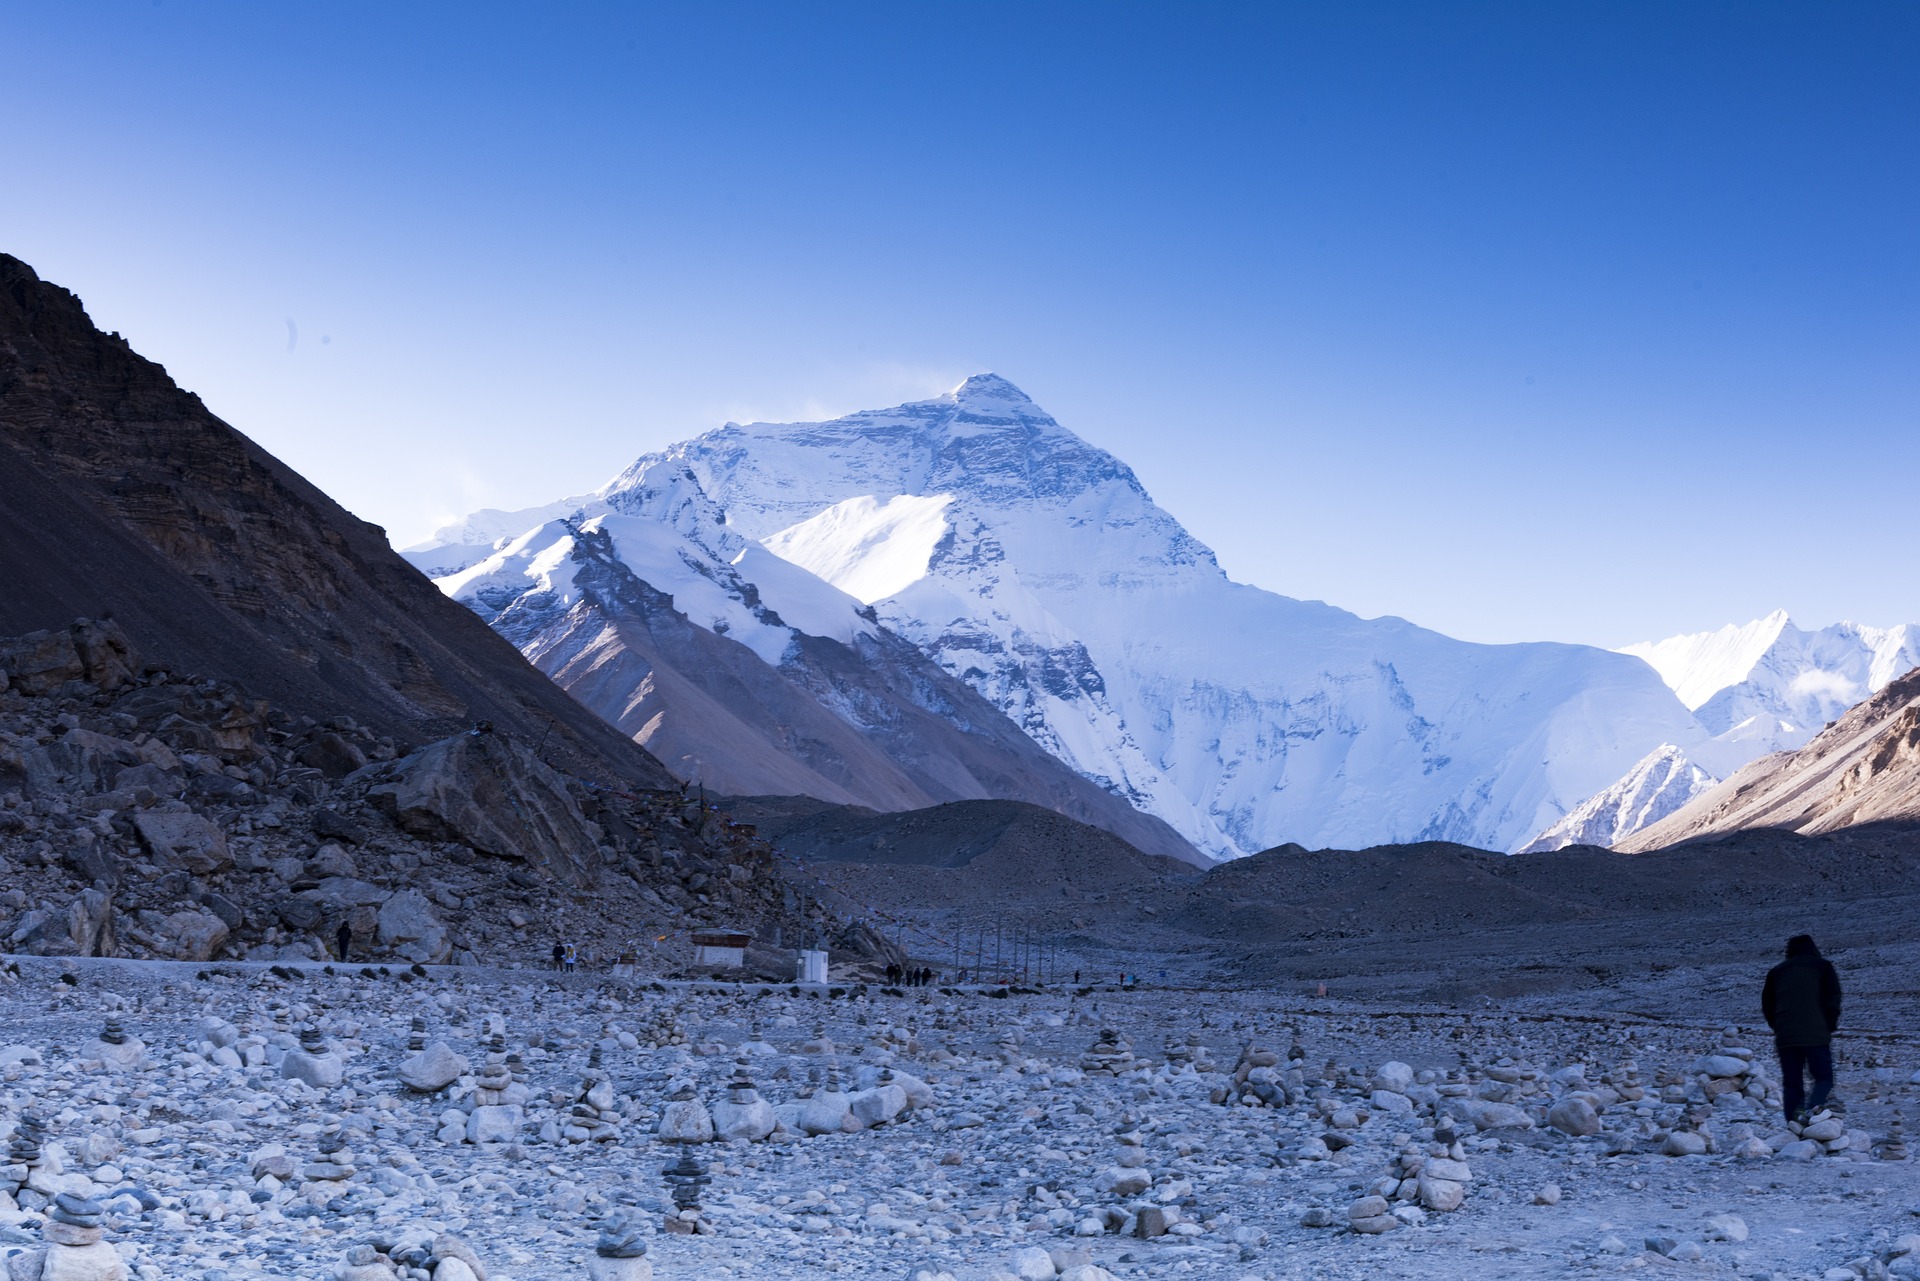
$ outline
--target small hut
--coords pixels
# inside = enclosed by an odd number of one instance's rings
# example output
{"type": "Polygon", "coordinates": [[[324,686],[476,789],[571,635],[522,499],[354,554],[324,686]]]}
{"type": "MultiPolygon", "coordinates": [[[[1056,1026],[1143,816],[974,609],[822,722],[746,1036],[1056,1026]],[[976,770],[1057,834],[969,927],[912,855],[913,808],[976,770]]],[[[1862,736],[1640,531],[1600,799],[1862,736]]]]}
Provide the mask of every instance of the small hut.
{"type": "Polygon", "coordinates": [[[726,969],[741,968],[745,963],[745,952],[751,941],[751,934],[722,930],[698,930],[693,933],[691,940],[695,952],[694,964],[700,967],[726,969]]]}

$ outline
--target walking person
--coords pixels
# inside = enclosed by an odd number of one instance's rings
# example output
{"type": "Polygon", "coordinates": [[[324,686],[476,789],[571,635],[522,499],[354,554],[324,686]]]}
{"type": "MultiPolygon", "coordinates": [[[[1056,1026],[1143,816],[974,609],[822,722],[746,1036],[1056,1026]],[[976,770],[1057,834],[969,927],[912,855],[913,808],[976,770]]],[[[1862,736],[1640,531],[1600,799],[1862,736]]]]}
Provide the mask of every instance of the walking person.
{"type": "Polygon", "coordinates": [[[1834,966],[1821,955],[1811,935],[1798,934],[1787,941],[1785,961],[1769,970],[1762,992],[1762,1012],[1774,1034],[1782,1075],[1783,1108],[1787,1119],[1803,1123],[1829,1101],[1834,1081],[1831,1039],[1839,1024],[1842,1002],[1841,988],[1834,966]],[[1804,1074],[1810,1072],[1814,1082],[1811,1096],[1805,1093],[1804,1074]]]}

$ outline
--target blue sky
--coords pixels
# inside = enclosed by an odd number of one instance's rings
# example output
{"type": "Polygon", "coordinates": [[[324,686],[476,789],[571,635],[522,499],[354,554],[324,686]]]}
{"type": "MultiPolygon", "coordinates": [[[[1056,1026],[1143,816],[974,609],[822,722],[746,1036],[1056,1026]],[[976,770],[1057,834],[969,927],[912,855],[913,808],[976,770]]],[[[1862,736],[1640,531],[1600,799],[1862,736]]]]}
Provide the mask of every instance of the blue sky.
{"type": "Polygon", "coordinates": [[[1801,623],[1920,621],[1911,496],[1920,445],[1920,9],[1910,4],[764,5],[23,4],[0,0],[0,126],[8,143],[0,245],[61,284],[234,423],[403,543],[469,507],[528,505],[596,485],[640,452],[730,419],[809,417],[923,397],[988,368],[1013,379],[1072,429],[1121,456],[1238,579],[1483,640],[1566,639],[1613,645],[1790,609],[1801,623]]]}

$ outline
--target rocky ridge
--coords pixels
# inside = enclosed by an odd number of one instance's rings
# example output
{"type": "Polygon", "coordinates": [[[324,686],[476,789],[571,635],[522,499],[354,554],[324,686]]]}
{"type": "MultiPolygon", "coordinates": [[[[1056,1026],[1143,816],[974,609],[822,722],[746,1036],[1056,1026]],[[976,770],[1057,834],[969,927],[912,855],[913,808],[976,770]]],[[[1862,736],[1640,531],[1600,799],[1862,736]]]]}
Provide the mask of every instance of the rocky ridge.
{"type": "Polygon", "coordinates": [[[1920,824],[1920,668],[1895,680],[1826,727],[1801,749],[1764,756],[1662,821],[1621,842],[1622,850],[1638,852],[1755,829],[1781,830],[1805,834],[1826,833],[1875,824],[1920,824]]]}
{"type": "Polygon", "coordinates": [[[601,959],[638,948],[640,969],[666,973],[684,962],[684,931],[698,923],[746,929],[770,943],[827,932],[859,956],[867,944],[794,896],[763,840],[678,789],[627,792],[568,776],[500,727],[483,726],[415,748],[341,714],[323,721],[286,712],[227,683],[179,677],[146,663],[114,622],[83,621],[0,642],[0,942],[14,953],[214,960],[239,956],[275,960],[337,958],[338,932],[346,927],[353,961],[541,963],[558,937],[601,959]],[[666,948],[640,946],[642,935],[671,935],[666,948]]]}

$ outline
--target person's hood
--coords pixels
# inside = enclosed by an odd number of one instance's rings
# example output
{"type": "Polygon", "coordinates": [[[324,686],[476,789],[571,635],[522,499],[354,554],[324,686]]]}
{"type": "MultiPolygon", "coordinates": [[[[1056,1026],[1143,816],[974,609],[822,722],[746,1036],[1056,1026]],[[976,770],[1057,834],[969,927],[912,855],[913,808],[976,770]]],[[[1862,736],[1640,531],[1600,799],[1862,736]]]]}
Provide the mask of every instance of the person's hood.
{"type": "Polygon", "coordinates": [[[1786,947],[1786,954],[1789,958],[1807,956],[1818,958],[1821,954],[1812,936],[1802,934],[1794,936],[1788,940],[1786,947]]]}

